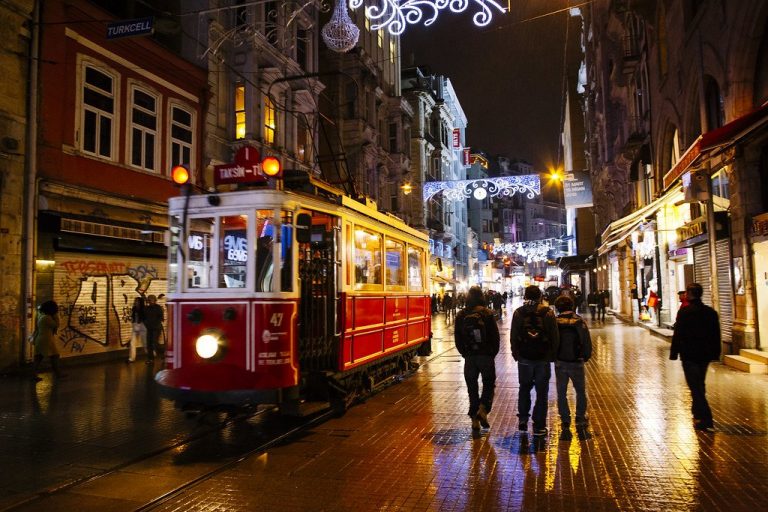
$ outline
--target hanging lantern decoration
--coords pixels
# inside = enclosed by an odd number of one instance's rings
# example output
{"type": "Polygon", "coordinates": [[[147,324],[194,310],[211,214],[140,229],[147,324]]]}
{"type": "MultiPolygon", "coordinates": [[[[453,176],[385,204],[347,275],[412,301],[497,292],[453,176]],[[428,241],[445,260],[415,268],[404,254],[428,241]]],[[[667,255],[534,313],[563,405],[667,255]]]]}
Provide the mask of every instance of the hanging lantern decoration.
{"type": "Polygon", "coordinates": [[[336,0],[334,11],[329,22],[321,30],[322,36],[328,48],[339,53],[344,53],[354,48],[358,40],[359,34],[359,28],[352,21],[348,14],[347,9],[346,0],[336,0]]]}

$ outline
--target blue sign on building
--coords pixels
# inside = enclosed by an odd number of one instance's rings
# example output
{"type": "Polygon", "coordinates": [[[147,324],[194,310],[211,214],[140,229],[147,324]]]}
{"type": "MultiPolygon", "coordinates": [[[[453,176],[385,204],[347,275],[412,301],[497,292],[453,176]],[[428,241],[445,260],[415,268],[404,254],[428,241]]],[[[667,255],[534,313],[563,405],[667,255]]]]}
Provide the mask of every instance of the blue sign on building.
{"type": "Polygon", "coordinates": [[[138,19],[124,20],[117,22],[109,23],[107,26],[107,39],[114,39],[126,37],[152,34],[154,30],[152,17],[138,19]]]}

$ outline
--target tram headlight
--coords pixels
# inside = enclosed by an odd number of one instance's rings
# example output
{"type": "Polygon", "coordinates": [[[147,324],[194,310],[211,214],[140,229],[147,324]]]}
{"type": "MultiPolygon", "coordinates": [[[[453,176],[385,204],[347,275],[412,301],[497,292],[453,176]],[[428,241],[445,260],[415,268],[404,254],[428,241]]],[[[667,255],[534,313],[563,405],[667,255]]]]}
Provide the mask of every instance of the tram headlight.
{"type": "Polygon", "coordinates": [[[196,352],[200,358],[208,360],[222,355],[226,344],[226,341],[222,333],[218,331],[207,331],[199,336],[196,340],[195,345],[196,352]]]}

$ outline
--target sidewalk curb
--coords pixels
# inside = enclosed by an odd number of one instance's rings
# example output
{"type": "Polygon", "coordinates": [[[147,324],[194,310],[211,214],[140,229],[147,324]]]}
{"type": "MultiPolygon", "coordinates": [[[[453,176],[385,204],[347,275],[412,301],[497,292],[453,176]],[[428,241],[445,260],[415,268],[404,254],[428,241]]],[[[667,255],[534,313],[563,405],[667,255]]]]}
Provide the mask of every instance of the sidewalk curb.
{"type": "Polygon", "coordinates": [[[635,326],[643,328],[649,331],[653,335],[666,341],[671,343],[672,339],[672,331],[668,329],[664,329],[651,325],[646,324],[642,322],[636,322],[623,315],[613,312],[614,317],[620,320],[626,324],[635,326]]]}

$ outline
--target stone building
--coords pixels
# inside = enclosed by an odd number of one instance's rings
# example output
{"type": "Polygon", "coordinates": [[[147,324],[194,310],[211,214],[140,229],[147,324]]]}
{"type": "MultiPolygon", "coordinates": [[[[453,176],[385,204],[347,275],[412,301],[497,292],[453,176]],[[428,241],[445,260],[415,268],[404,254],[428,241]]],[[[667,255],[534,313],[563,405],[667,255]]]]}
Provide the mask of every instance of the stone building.
{"type": "Polygon", "coordinates": [[[768,325],[758,326],[757,311],[768,306],[763,274],[767,270],[763,245],[766,233],[763,214],[768,210],[767,150],[768,130],[768,5],[760,1],[594,2],[584,9],[588,35],[586,57],[589,81],[585,98],[590,165],[596,194],[595,209],[597,226],[602,235],[598,261],[600,286],[611,288],[611,307],[625,317],[670,326],[678,308],[676,292],[694,280],[705,286],[705,302],[712,303],[720,312],[725,354],[761,344],[759,332],[768,332],[768,325]]]}
{"type": "Polygon", "coordinates": [[[458,278],[466,279],[468,261],[466,201],[448,200],[443,193],[437,193],[424,203],[422,193],[425,182],[453,181],[466,179],[466,167],[470,163],[464,160],[465,132],[467,121],[449,79],[432,73],[424,67],[414,67],[402,70],[402,90],[413,111],[413,123],[411,129],[411,177],[414,192],[406,206],[411,225],[429,234],[432,248],[431,271],[433,278],[433,292],[440,293],[446,290],[457,290],[458,278]]]}
{"type": "Polygon", "coordinates": [[[0,55],[0,67],[3,71],[3,78],[0,82],[0,255],[0,341],[0,371],[16,365],[23,356],[24,346],[22,342],[31,325],[33,292],[31,280],[25,279],[33,265],[33,241],[30,237],[30,225],[35,218],[28,215],[35,198],[28,193],[30,186],[30,161],[27,157],[34,137],[34,124],[29,123],[29,103],[30,87],[36,86],[34,53],[36,49],[33,28],[37,22],[36,1],[20,1],[0,4],[0,34],[4,42],[0,55]]]}

